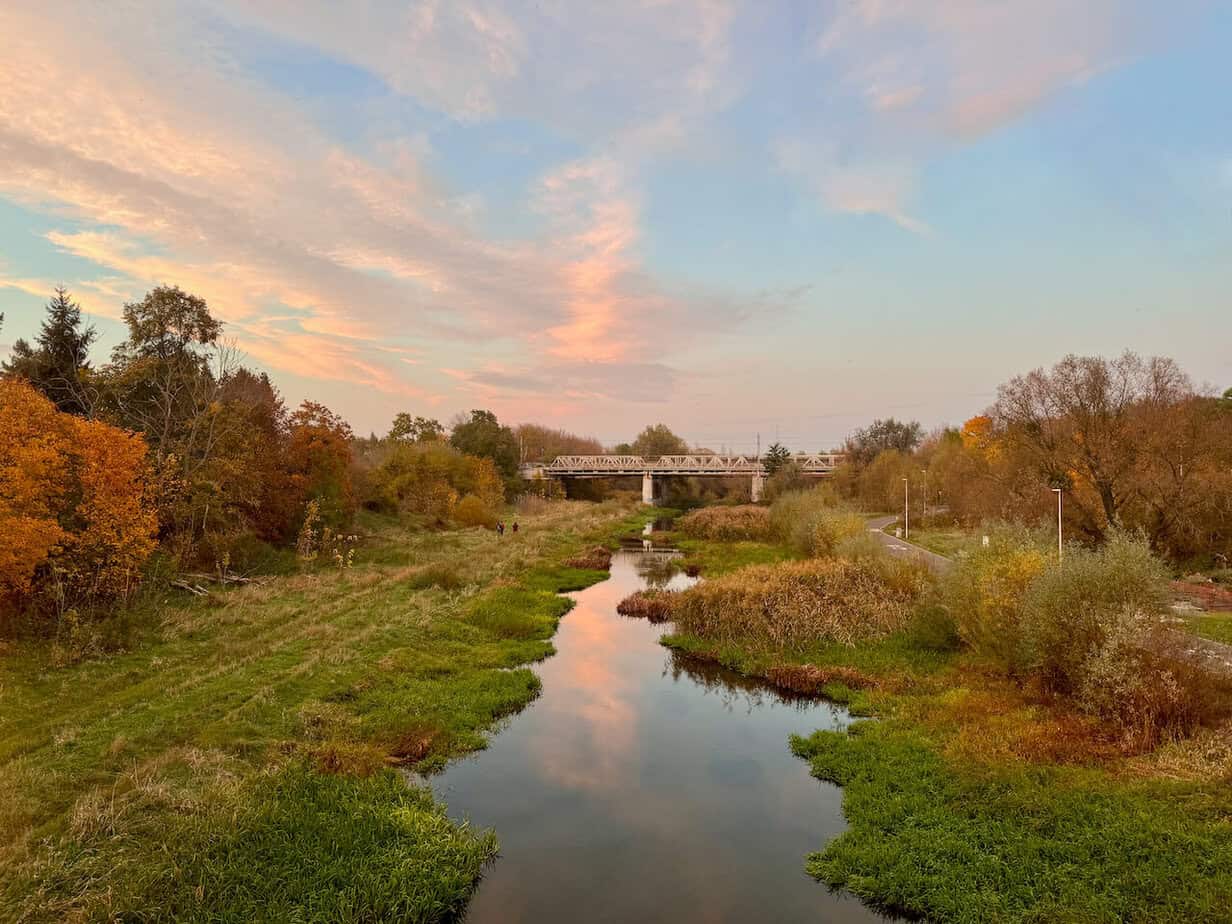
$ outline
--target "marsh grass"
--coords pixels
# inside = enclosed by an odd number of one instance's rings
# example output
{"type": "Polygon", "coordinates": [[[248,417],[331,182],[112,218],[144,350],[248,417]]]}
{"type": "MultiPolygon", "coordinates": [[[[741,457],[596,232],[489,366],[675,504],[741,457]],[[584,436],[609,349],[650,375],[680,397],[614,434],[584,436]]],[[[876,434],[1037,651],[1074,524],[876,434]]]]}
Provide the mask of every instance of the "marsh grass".
{"type": "Polygon", "coordinates": [[[768,508],[754,505],[714,506],[699,508],[676,520],[675,528],[685,535],[694,538],[729,541],[736,540],[768,540],[771,535],[770,512],[768,508]]]}
{"type": "Polygon", "coordinates": [[[784,648],[823,640],[850,645],[860,640],[884,637],[905,625],[914,594],[911,589],[888,581],[878,566],[838,559],[822,559],[773,565],[755,565],[703,582],[680,593],[673,604],[673,619],[681,631],[723,642],[746,642],[784,648]]]}
{"type": "Polygon", "coordinates": [[[539,679],[523,665],[551,653],[550,635],[568,602],[554,595],[606,576],[555,564],[596,542],[608,543],[635,526],[627,506],[559,502],[525,521],[515,542],[483,531],[427,532],[375,517],[353,570],[295,574],[219,593],[214,605],[168,593],[149,599],[132,616],[137,627],[127,648],[60,667],[36,640],[8,642],[0,658],[0,920],[439,920],[457,915],[483,864],[494,855],[494,839],[453,825],[427,792],[408,787],[392,767],[401,764],[428,770],[484,744],[493,722],[521,708],[539,692],[539,679]]]}
{"type": "Polygon", "coordinates": [[[632,618],[644,618],[653,623],[661,623],[670,619],[676,592],[660,590],[642,590],[624,598],[617,606],[617,613],[632,618]]]}

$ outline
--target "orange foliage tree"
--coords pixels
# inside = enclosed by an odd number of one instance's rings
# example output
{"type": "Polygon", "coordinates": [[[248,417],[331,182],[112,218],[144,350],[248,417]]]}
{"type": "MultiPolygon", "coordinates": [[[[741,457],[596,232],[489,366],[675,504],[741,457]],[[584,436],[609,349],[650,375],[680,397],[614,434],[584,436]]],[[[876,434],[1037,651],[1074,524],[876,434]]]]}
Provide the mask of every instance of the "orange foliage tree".
{"type": "Polygon", "coordinates": [[[7,540],[0,549],[0,596],[10,604],[20,603],[37,591],[55,590],[63,603],[110,599],[126,593],[138,583],[140,569],[155,547],[157,517],[149,502],[144,439],[98,421],[88,421],[57,411],[52,403],[21,380],[0,381],[0,532],[7,540]]]}
{"type": "Polygon", "coordinates": [[[352,431],[345,421],[321,404],[306,400],[290,417],[286,462],[290,482],[300,501],[318,500],[322,522],[336,529],[350,525],[356,506],[351,476],[352,456],[352,431]]]}

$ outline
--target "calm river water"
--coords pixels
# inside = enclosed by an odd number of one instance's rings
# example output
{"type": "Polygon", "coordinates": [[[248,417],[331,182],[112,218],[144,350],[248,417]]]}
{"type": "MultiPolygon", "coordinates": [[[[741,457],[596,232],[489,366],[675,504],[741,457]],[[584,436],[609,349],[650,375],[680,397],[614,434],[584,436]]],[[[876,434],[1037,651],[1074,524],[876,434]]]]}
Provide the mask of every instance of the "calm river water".
{"type": "Polygon", "coordinates": [[[841,790],[810,777],[807,764],[789,753],[788,735],[844,726],[845,711],[824,702],[785,697],[730,672],[678,658],[656,643],[664,628],[616,614],[620,599],[646,585],[681,587],[691,582],[681,574],[667,577],[664,552],[624,550],[614,554],[610,579],[573,595],[577,602],[553,638],[558,654],[535,667],[544,682],[542,695],[494,737],[488,749],[452,765],[430,783],[454,817],[497,830],[502,852],[473,897],[466,920],[472,922],[550,921],[871,921],[879,917],[850,896],[833,894],[802,872],[805,855],[842,831],[841,790]]]}

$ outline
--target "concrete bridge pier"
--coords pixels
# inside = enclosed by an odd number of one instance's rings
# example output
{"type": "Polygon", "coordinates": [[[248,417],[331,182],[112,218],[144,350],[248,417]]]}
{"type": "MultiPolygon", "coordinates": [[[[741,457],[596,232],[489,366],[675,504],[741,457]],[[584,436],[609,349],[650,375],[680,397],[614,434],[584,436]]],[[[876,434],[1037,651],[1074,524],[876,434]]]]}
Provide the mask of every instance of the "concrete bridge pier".
{"type": "Polygon", "coordinates": [[[750,498],[753,503],[758,503],[761,499],[764,487],[765,478],[761,472],[755,472],[752,476],[752,480],[750,498]]]}
{"type": "Polygon", "coordinates": [[[642,502],[646,504],[655,505],[654,482],[653,476],[648,472],[643,474],[642,491],[642,502]]]}

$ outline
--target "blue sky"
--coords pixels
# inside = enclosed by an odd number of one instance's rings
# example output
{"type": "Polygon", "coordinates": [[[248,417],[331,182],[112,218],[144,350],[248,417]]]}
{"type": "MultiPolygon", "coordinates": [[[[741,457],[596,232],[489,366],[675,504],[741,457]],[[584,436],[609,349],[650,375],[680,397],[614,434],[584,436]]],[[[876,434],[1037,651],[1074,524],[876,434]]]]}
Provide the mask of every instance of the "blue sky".
{"type": "Polygon", "coordinates": [[[873,416],[911,416],[932,427],[980,412],[1004,379],[1073,352],[1171,354],[1199,384],[1232,385],[1232,20],[1228,4],[1134,0],[859,0],[765,4],[725,0],[585,2],[240,0],[103,4],[15,1],[0,10],[0,172],[0,349],[35,330],[51,286],[66,283],[99,326],[104,350],[121,338],[120,308],[156,284],[178,284],[205,297],[251,365],[268,370],[292,403],[311,396],[378,433],[399,409],[443,417],[485,406],[511,421],[535,420],[616,441],[659,419],[710,448],[748,449],[777,435],[801,450],[827,447],[873,416]]]}

